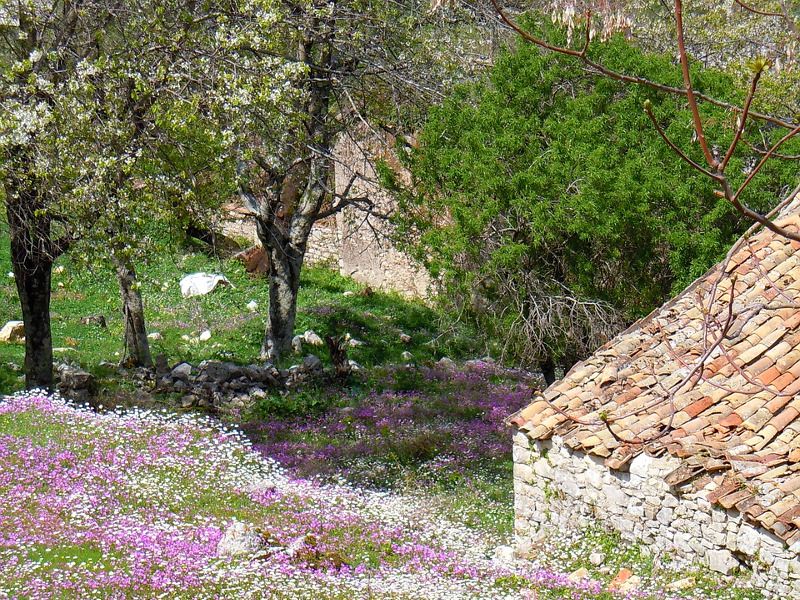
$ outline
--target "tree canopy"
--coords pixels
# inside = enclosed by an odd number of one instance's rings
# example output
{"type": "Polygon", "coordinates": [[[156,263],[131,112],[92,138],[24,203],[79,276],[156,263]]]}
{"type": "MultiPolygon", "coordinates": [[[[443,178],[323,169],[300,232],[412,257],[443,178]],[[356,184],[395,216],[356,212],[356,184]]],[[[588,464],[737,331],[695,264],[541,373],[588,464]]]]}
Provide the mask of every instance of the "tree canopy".
{"type": "MultiPolygon", "coordinates": [[[[646,100],[672,139],[698,153],[692,138],[691,117],[680,98],[590,75],[573,58],[543,53],[534,46],[522,45],[500,57],[486,81],[459,88],[441,107],[434,108],[408,159],[415,181],[406,198],[408,211],[403,224],[419,233],[418,255],[441,277],[450,295],[474,316],[505,332],[508,348],[534,362],[554,358],[569,362],[590,350],[621,323],[641,316],[708,269],[749,224],[724,200],[715,196],[712,183],[678,160],[656,132],[642,108],[646,100]]],[[[680,71],[667,58],[645,55],[618,37],[604,44],[592,43],[592,55],[619,69],[680,86],[680,71]]],[[[793,183],[790,166],[775,162],[760,174],[762,185],[749,191],[748,204],[762,210],[776,203],[780,192],[793,183]]],[[[712,140],[730,140],[734,133],[733,117],[722,109],[706,104],[701,109],[712,140]]],[[[697,69],[696,89],[733,102],[731,79],[717,71],[697,69]]],[[[752,166],[742,154],[733,157],[730,170],[740,180],[752,166]]],[[[549,36],[566,35],[551,29],[549,36]]]]}

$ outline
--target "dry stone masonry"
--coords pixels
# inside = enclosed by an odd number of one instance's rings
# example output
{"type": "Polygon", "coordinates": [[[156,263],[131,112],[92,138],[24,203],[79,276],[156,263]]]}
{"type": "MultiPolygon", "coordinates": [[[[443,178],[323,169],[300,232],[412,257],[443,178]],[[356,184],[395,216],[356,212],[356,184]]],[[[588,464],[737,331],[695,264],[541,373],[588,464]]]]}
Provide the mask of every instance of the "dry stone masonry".
{"type": "Polygon", "coordinates": [[[789,548],[772,533],[744,522],[740,514],[711,504],[705,497],[716,487],[713,483],[698,492],[692,487],[672,489],[664,479],[681,464],[680,459],[668,456],[656,459],[642,452],[630,462],[628,472],[613,471],[605,466],[601,458],[569,450],[558,435],[549,440],[533,440],[519,431],[514,437],[515,545],[517,553],[523,556],[530,554],[538,537],[551,531],[585,527],[598,520],[619,531],[623,538],[645,544],[656,554],[701,563],[713,570],[727,575],[743,567],[753,570],[755,584],[770,592],[776,598],[800,598],[800,562],[797,556],[798,548],[789,548]]]}
{"type": "MultiPolygon", "coordinates": [[[[423,298],[430,296],[432,282],[426,270],[393,244],[391,226],[385,218],[367,215],[359,208],[349,207],[334,216],[315,223],[309,238],[306,253],[306,265],[333,265],[340,273],[375,289],[396,292],[408,297],[423,298]]],[[[392,140],[388,138],[379,143],[362,144],[349,137],[343,137],[333,150],[336,158],[335,183],[337,192],[342,193],[355,173],[358,177],[349,192],[355,197],[369,197],[379,215],[389,215],[396,208],[394,199],[377,184],[376,159],[386,159],[395,168],[402,169],[391,152],[392,140]]],[[[226,205],[226,212],[220,224],[223,233],[227,236],[259,244],[254,221],[248,210],[236,203],[226,205]]]]}
{"type": "MultiPolygon", "coordinates": [[[[800,302],[800,245],[766,230],[738,241],[726,260],[700,278],[682,293],[605,344],[508,420],[518,431],[515,443],[518,542],[522,552],[541,528],[552,524],[562,527],[593,516],[602,519],[627,537],[652,545],[655,551],[703,562],[724,574],[742,566],[753,570],[756,583],[779,598],[800,598],[800,316],[794,303],[800,302]],[[732,327],[720,335],[718,326],[728,318],[732,327]],[[770,303],[777,297],[790,305],[770,303]]],[[[777,219],[783,227],[800,228],[800,199],[793,201],[777,219]]]]}

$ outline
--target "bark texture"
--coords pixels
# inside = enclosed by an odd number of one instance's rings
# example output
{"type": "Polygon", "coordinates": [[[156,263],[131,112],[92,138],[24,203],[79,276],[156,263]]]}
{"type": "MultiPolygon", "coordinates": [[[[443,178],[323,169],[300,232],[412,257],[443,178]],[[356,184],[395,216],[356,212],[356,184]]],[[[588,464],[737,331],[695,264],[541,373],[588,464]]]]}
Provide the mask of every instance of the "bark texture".
{"type": "Polygon", "coordinates": [[[269,316],[262,347],[262,357],[277,362],[290,351],[294,332],[300,276],[308,240],[314,222],[320,218],[324,202],[329,195],[329,186],[333,176],[333,165],[331,157],[334,136],[338,125],[331,115],[332,82],[326,74],[333,64],[333,56],[329,38],[319,40],[311,33],[319,29],[319,23],[309,30],[299,49],[299,59],[310,67],[305,86],[308,93],[302,108],[303,120],[292,134],[294,143],[288,145],[282,157],[274,161],[272,166],[263,160],[259,162],[260,175],[257,189],[251,189],[249,185],[242,185],[241,190],[244,201],[255,213],[258,236],[270,259],[269,278],[269,316]]]}
{"type": "Polygon", "coordinates": [[[50,237],[50,217],[40,212],[43,203],[31,190],[15,186],[6,185],[6,206],[10,237],[11,260],[22,313],[25,332],[25,367],[26,385],[28,389],[36,388],[51,389],[53,384],[53,351],[50,310],[52,266],[54,260],[63,250],[61,246],[53,243],[50,237]]]}
{"type": "Polygon", "coordinates": [[[152,367],[153,365],[147,334],[142,297],[138,287],[136,274],[134,266],[129,261],[115,260],[116,270],[122,301],[122,311],[125,325],[124,338],[124,361],[131,366],[152,367]]]}

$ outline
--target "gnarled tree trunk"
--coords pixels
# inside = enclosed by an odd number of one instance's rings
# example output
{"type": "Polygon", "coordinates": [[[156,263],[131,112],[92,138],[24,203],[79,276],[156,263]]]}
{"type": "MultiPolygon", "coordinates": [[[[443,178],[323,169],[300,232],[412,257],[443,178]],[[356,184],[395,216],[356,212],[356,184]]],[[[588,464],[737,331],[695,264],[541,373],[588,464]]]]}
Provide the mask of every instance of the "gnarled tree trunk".
{"type": "MultiPolygon", "coordinates": [[[[294,335],[297,307],[297,298],[300,282],[300,278],[308,234],[284,235],[277,231],[274,224],[270,226],[257,218],[257,230],[261,241],[270,258],[270,268],[268,276],[269,294],[268,320],[262,345],[262,357],[277,362],[291,350],[291,343],[294,335]]],[[[295,223],[290,229],[299,229],[295,223]]],[[[310,232],[310,223],[307,227],[310,232]]]]}
{"type": "Polygon", "coordinates": [[[125,361],[132,366],[153,367],[147,334],[142,297],[137,285],[137,279],[134,266],[128,261],[120,259],[115,259],[116,270],[122,301],[122,311],[125,324],[124,339],[125,361]]]}
{"type": "Polygon", "coordinates": [[[308,240],[314,222],[320,218],[324,200],[329,196],[329,188],[333,173],[331,154],[334,131],[338,125],[330,112],[332,89],[330,71],[334,64],[330,33],[317,37],[319,24],[315,16],[299,47],[299,61],[308,65],[309,69],[305,87],[308,93],[303,108],[304,117],[290,136],[293,140],[272,164],[264,160],[256,161],[261,172],[257,191],[253,191],[245,180],[240,180],[240,190],[245,203],[255,214],[258,237],[270,257],[269,284],[269,317],[262,346],[262,357],[277,362],[290,351],[294,331],[300,275],[308,240]]]}

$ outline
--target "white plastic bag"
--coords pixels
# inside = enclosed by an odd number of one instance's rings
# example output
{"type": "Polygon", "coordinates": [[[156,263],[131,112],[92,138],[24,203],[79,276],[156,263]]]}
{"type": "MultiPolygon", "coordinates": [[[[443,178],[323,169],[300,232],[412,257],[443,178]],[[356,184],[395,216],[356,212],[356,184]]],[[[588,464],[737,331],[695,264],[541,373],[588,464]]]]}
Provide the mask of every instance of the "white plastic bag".
{"type": "Polygon", "coordinates": [[[205,295],[213,291],[218,285],[232,285],[224,275],[199,272],[186,275],[180,280],[181,295],[186,298],[190,297],[205,295]]]}

